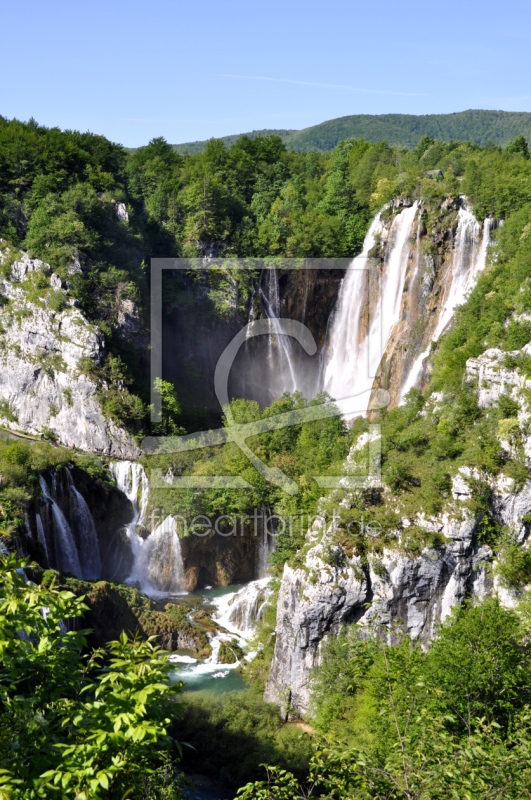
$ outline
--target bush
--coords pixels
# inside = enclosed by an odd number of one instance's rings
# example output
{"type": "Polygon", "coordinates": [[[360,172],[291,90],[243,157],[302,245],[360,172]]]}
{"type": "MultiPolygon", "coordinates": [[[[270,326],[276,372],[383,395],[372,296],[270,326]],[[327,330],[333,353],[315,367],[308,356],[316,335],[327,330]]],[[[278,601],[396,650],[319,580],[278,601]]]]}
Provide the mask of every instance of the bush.
{"type": "MultiPolygon", "coordinates": [[[[68,592],[31,584],[24,576],[25,563],[9,557],[0,559],[0,689],[2,700],[0,708],[0,793],[9,798],[52,796],[55,791],[62,797],[83,800],[121,796],[144,776],[154,772],[163,752],[171,746],[166,727],[180,709],[174,702],[182,685],[169,685],[167,656],[151,643],[129,638],[124,634],[104,650],[84,656],[86,630],[65,631],[64,620],[79,620],[85,611],[83,600],[68,592]]],[[[184,794],[180,791],[168,796],[181,798],[184,794]]]]}

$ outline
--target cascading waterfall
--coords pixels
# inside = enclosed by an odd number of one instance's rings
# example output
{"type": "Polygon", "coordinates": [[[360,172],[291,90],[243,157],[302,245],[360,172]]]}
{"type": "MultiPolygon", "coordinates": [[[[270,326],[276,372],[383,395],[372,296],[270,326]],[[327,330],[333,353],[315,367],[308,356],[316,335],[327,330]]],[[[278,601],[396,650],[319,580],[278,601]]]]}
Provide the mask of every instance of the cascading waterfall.
{"type": "Polygon", "coordinates": [[[136,533],[136,525],[144,523],[147,511],[149,496],[149,483],[145,472],[142,466],[135,462],[125,460],[112,462],[111,461],[110,468],[111,473],[115,479],[118,489],[124,493],[131,503],[133,507],[134,517],[128,525],[128,529],[136,533]]]}
{"type": "MultiPolygon", "coordinates": [[[[262,617],[271,595],[270,581],[269,577],[251,582],[236,592],[227,593],[212,600],[215,610],[212,617],[220,628],[218,632],[209,636],[212,649],[211,656],[203,663],[187,655],[176,654],[169,657],[171,662],[183,665],[179,671],[179,678],[192,686],[205,680],[225,678],[241,664],[238,660],[231,664],[220,663],[219,656],[222,643],[229,645],[234,641],[245,651],[249,651],[256,624],[262,617]]],[[[247,661],[252,660],[257,651],[251,651],[244,657],[247,661]]]]}
{"type": "MultiPolygon", "coordinates": [[[[60,571],[72,573],[78,578],[82,578],[83,574],[74,538],[72,531],[61,509],[50,494],[44,477],[40,474],[39,483],[42,491],[45,498],[51,506],[55,548],[57,567],[60,571]]],[[[56,478],[54,473],[52,473],[52,490],[56,495],[56,478]]]]}
{"type": "Polygon", "coordinates": [[[393,220],[386,248],[377,302],[370,321],[367,320],[369,309],[369,277],[367,267],[368,256],[376,241],[376,236],[381,230],[381,212],[376,215],[365,237],[362,253],[353,262],[341,284],[336,307],[325,345],[326,352],[323,361],[322,388],[337,401],[341,411],[362,414],[366,412],[374,379],[387,343],[396,324],[400,318],[400,311],[410,250],[410,242],[419,202],[415,202],[412,206],[401,211],[393,220]]]}
{"type": "Polygon", "coordinates": [[[41,500],[41,513],[37,513],[35,518],[37,533],[37,539],[42,546],[48,564],[60,570],[73,573],[76,577],[88,580],[100,579],[101,573],[101,562],[97,532],[91,512],[84,498],[75,486],[70,470],[66,469],[63,474],[68,484],[69,496],[61,494],[63,503],[69,503],[69,522],[60,507],[58,489],[62,494],[64,485],[61,480],[58,485],[57,474],[54,470],[50,472],[51,492],[43,475],[38,476],[44,500],[41,500]]]}
{"type": "Polygon", "coordinates": [[[213,616],[214,620],[224,628],[247,641],[251,640],[256,623],[261,617],[270,595],[269,576],[250,583],[240,590],[232,595],[225,595],[216,602],[217,610],[213,616]]]}
{"type": "Polygon", "coordinates": [[[97,532],[91,512],[84,498],[72,482],[69,488],[71,496],[72,521],[78,533],[79,555],[83,576],[86,580],[95,580],[100,578],[102,565],[100,556],[97,532]]]}
{"type": "Polygon", "coordinates": [[[461,199],[462,204],[458,212],[458,222],[450,269],[451,279],[447,282],[439,313],[438,321],[429,345],[415,360],[401,389],[401,399],[405,396],[419,381],[425,359],[429,355],[431,348],[431,343],[437,341],[445,330],[452,318],[456,308],[464,302],[468,293],[473,287],[478,274],[485,268],[488,248],[490,241],[490,235],[494,221],[491,217],[484,220],[482,235],[480,245],[480,226],[464,198],[461,199]]]}
{"type": "Polygon", "coordinates": [[[145,539],[138,535],[136,526],[145,524],[149,498],[149,482],[143,467],[139,464],[129,461],[111,462],[110,468],[118,487],[129,499],[133,508],[133,518],[126,528],[126,532],[131,548],[134,560],[132,570],[126,582],[137,584],[144,593],[154,597],[184,592],[184,567],[176,522],[170,515],[145,539]]]}
{"type": "Polygon", "coordinates": [[[144,541],[138,537],[140,544],[136,553],[132,573],[127,579],[128,583],[138,584],[142,592],[152,597],[184,593],[184,567],[176,520],[172,516],[168,516],[144,541]]]}

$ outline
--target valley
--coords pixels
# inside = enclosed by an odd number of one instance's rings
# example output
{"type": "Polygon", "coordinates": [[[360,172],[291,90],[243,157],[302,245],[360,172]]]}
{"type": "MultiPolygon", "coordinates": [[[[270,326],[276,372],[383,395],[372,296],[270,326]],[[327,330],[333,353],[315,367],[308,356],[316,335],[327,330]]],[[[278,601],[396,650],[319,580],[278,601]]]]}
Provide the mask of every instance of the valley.
{"type": "Polygon", "coordinates": [[[130,153],[103,138],[0,119],[0,510],[3,722],[14,725],[17,750],[0,734],[6,797],[17,797],[22,781],[44,797],[52,785],[89,796],[159,797],[169,773],[174,797],[186,797],[186,775],[205,776],[221,797],[445,797],[461,778],[474,796],[520,797],[529,786],[529,649],[531,465],[531,159],[523,135],[497,146],[422,136],[409,148],[349,137],[327,152],[289,150],[277,135],[209,142],[201,153],[181,154],[160,138],[130,153]],[[150,371],[150,258],[189,259],[162,279],[162,370],[153,383],[150,371]],[[228,403],[220,405],[215,370],[223,351],[246,330],[227,376],[228,403]],[[152,413],[152,388],[158,396],[160,420],[152,413]]]}

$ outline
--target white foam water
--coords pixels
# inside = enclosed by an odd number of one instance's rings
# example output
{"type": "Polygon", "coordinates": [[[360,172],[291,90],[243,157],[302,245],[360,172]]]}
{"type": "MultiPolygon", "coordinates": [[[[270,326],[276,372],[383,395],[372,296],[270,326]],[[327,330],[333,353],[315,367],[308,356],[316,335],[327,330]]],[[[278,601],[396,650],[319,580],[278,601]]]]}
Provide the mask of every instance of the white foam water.
{"type": "Polygon", "coordinates": [[[131,547],[134,560],[132,570],[127,579],[127,583],[138,585],[141,591],[153,598],[186,593],[184,589],[184,567],[176,520],[170,515],[145,538],[137,534],[137,526],[145,524],[149,500],[149,483],[146,473],[140,464],[129,461],[111,462],[110,468],[118,487],[129,499],[133,508],[133,518],[125,528],[131,547]]]}

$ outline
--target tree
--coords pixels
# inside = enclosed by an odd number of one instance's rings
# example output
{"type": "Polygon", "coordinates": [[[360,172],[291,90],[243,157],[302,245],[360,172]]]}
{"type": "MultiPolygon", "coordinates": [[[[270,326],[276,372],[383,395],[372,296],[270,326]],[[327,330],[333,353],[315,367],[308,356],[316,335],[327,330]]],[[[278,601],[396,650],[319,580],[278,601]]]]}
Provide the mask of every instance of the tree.
{"type": "Polygon", "coordinates": [[[527,141],[523,135],[518,135],[513,141],[509,143],[505,149],[505,152],[509,154],[521,154],[527,161],[530,157],[530,153],[527,141]]]}

